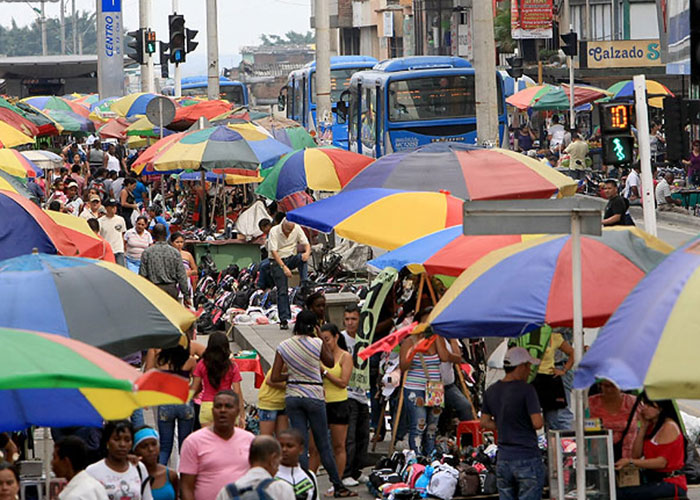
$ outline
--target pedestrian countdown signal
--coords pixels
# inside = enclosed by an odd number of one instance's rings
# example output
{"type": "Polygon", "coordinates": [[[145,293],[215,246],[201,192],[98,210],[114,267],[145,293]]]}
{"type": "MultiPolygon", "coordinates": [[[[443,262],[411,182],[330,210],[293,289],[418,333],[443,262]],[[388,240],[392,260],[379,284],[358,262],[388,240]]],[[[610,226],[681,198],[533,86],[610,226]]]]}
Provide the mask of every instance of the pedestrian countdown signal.
{"type": "Polygon", "coordinates": [[[608,103],[600,105],[600,123],[602,139],[603,163],[611,165],[630,164],[633,162],[633,157],[634,139],[631,133],[631,106],[625,104],[613,103],[608,103]]]}

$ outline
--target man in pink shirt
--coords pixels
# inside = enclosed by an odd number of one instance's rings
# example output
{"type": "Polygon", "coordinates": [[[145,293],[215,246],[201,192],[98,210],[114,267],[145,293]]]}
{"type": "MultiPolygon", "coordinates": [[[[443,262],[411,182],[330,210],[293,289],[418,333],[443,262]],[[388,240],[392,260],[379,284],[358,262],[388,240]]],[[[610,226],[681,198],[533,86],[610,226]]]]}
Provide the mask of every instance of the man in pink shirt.
{"type": "Polygon", "coordinates": [[[235,482],[249,470],[248,456],[251,443],[254,438],[253,434],[235,426],[240,411],[238,394],[230,390],[218,392],[215,397],[212,411],[213,425],[203,428],[189,435],[183,443],[180,460],[181,500],[215,500],[221,489],[231,482],[235,482]]]}

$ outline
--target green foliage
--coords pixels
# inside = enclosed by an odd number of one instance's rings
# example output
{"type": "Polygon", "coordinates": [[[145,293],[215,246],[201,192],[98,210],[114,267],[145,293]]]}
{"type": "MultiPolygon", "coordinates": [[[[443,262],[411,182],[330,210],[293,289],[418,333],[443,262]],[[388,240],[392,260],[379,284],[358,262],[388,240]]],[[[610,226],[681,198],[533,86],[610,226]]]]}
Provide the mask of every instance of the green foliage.
{"type": "Polygon", "coordinates": [[[504,2],[503,8],[498,9],[497,14],[494,20],[494,33],[497,47],[500,52],[507,53],[513,52],[517,45],[511,37],[511,27],[510,2],[504,2]]]}
{"type": "MultiPolygon", "coordinates": [[[[42,54],[41,37],[41,26],[38,19],[26,26],[19,27],[13,17],[10,27],[0,26],[0,54],[7,56],[30,56],[42,54]]],[[[97,42],[95,18],[95,14],[83,11],[76,14],[77,19],[76,26],[79,40],[82,35],[84,54],[95,54],[97,42]]],[[[46,26],[48,55],[59,55],[61,50],[60,37],[60,23],[58,19],[48,17],[46,26]]],[[[65,21],[66,41],[66,54],[72,54],[72,41],[73,25],[71,16],[67,16],[65,21]]]]}
{"type": "Polygon", "coordinates": [[[545,62],[549,62],[550,58],[558,54],[558,50],[544,49],[543,49],[538,52],[538,60],[545,62]]]}
{"type": "Polygon", "coordinates": [[[294,45],[302,45],[314,43],[315,38],[312,32],[308,31],[305,33],[299,33],[294,31],[290,31],[285,33],[284,37],[274,34],[263,34],[259,36],[263,46],[271,46],[294,45]]]}

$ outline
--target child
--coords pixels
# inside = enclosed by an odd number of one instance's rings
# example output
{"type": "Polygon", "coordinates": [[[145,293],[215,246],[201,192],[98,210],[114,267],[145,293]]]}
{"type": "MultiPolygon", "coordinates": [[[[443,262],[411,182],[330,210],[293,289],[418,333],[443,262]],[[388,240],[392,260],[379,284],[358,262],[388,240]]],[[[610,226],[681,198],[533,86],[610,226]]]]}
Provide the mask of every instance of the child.
{"type": "Polygon", "coordinates": [[[279,433],[277,437],[282,450],[282,458],[276,478],[287,482],[293,487],[297,500],[319,500],[316,476],[311,472],[301,467],[299,463],[299,457],[305,450],[305,445],[302,434],[297,429],[289,428],[279,433]]]}

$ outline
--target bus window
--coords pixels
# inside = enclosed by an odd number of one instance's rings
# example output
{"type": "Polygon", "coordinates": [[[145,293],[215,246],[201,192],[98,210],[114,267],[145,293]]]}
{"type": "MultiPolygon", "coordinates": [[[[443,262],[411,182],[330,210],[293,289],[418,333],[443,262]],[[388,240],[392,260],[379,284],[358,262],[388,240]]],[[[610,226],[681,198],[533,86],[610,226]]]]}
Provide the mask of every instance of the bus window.
{"type": "Polygon", "coordinates": [[[358,105],[357,100],[358,90],[355,86],[350,89],[351,94],[349,106],[348,117],[348,121],[349,137],[350,143],[357,142],[357,131],[358,109],[358,105]]]}
{"type": "MultiPolygon", "coordinates": [[[[229,86],[220,85],[220,99],[224,99],[236,105],[245,105],[244,101],[242,88],[238,85],[234,86],[227,85],[229,86]]],[[[184,88],[182,90],[182,96],[203,97],[207,97],[207,84],[202,84],[204,85],[194,87],[184,88]]]]}
{"type": "Polygon", "coordinates": [[[474,75],[452,75],[448,76],[415,78],[417,79],[392,81],[389,86],[389,100],[388,104],[389,120],[393,122],[455,118],[474,117],[476,113],[474,79],[474,75]]]}
{"type": "Polygon", "coordinates": [[[363,109],[361,123],[362,127],[361,132],[361,137],[363,145],[363,148],[374,149],[375,145],[376,137],[376,91],[374,87],[369,87],[364,90],[363,109]]]}
{"type": "MultiPolygon", "coordinates": [[[[331,71],[331,102],[336,103],[338,102],[343,91],[349,88],[351,77],[359,69],[355,68],[351,68],[349,69],[337,69],[331,71]]],[[[311,81],[311,103],[316,103],[316,74],[314,71],[311,81]]]]}

